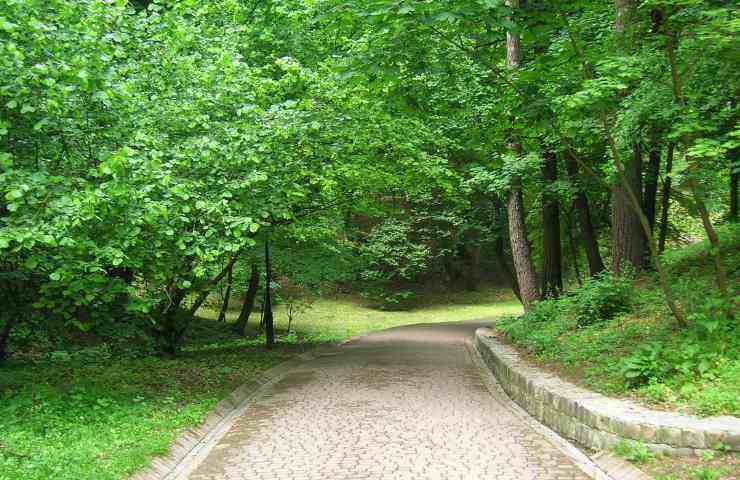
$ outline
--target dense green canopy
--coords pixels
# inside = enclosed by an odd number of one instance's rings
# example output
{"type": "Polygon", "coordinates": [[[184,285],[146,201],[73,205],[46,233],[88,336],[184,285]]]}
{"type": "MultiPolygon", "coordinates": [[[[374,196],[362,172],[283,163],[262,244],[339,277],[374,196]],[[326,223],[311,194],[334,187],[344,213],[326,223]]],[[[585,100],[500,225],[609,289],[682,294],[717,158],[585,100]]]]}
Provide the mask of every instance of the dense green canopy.
{"type": "MultiPolygon", "coordinates": [[[[591,275],[608,266],[615,271],[661,268],[657,251],[665,242],[703,230],[713,241],[714,223],[737,219],[739,45],[737,10],[730,1],[654,0],[639,2],[476,0],[459,2],[388,0],[197,1],[55,0],[5,0],[0,7],[0,270],[6,330],[15,322],[54,323],[83,330],[125,315],[144,316],[160,334],[178,322],[171,316],[213,289],[235,265],[243,278],[267,230],[297,257],[308,242],[352,246],[355,277],[380,304],[401,305],[418,283],[433,277],[474,286],[483,277],[500,277],[513,286],[527,308],[543,296],[558,295],[586,257],[591,275]],[[573,260],[564,268],[560,245],[567,245],[573,260]]],[[[712,242],[723,313],[734,318],[735,306],[723,273],[721,250],[712,242]]],[[[671,297],[669,280],[663,277],[664,292],[679,323],[686,324],[686,312],[671,297]]]]}

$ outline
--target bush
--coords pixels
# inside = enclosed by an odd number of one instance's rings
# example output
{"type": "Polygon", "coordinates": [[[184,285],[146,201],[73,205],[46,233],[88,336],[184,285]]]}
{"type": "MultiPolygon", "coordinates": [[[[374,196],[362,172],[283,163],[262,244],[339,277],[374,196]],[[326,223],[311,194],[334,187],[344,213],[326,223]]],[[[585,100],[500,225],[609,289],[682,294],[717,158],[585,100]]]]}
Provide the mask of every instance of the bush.
{"type": "Polygon", "coordinates": [[[572,302],[575,316],[578,326],[583,326],[610,319],[621,313],[625,313],[631,310],[631,300],[635,292],[632,280],[629,276],[616,276],[610,273],[603,273],[598,276],[587,280],[572,296],[572,302]]]}
{"type": "Polygon", "coordinates": [[[383,309],[394,310],[408,308],[415,295],[410,287],[416,283],[421,275],[427,271],[432,257],[431,250],[427,245],[414,241],[411,225],[407,222],[391,219],[374,227],[359,252],[365,266],[360,275],[365,284],[363,295],[383,309]]]}

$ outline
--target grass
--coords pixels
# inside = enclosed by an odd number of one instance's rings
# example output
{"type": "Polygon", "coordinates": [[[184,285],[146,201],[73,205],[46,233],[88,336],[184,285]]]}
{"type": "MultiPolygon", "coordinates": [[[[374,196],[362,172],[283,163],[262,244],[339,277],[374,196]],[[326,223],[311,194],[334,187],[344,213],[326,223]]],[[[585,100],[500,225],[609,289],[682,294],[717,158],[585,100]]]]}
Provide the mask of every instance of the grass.
{"type": "MultiPolygon", "coordinates": [[[[609,277],[598,280],[558,300],[541,302],[535,310],[520,318],[510,318],[496,322],[505,339],[519,347],[534,361],[577,383],[609,395],[630,397],[656,408],[681,411],[702,415],[740,415],[740,339],[737,320],[724,318],[722,301],[714,284],[713,261],[708,255],[706,241],[666,252],[664,259],[672,277],[671,284],[675,294],[689,315],[690,328],[679,329],[668,311],[654,278],[649,275],[636,284],[609,277]]],[[[730,283],[737,288],[740,271],[740,227],[721,230],[730,283]]]]}
{"type": "MultiPolygon", "coordinates": [[[[397,326],[421,323],[432,323],[467,320],[496,316],[521,314],[521,304],[506,293],[491,289],[484,289],[475,292],[464,292],[436,294],[422,298],[421,306],[409,311],[383,311],[370,308],[359,298],[353,295],[339,295],[329,298],[324,298],[317,302],[308,310],[297,317],[291,327],[301,342],[335,342],[368,332],[397,326]]],[[[284,307],[278,306],[275,310],[275,323],[278,330],[287,330],[288,320],[284,307]]],[[[206,318],[215,319],[218,315],[217,310],[203,309],[201,313],[206,318]]],[[[233,321],[238,314],[237,310],[232,309],[227,316],[227,321],[233,321]]],[[[253,315],[250,324],[258,322],[253,315]]]]}
{"type": "MultiPolygon", "coordinates": [[[[364,307],[358,299],[348,296],[319,300],[312,309],[299,316],[294,324],[295,333],[278,337],[278,346],[270,352],[264,349],[260,338],[246,339],[232,335],[228,325],[214,322],[215,312],[205,309],[191,330],[182,356],[172,359],[122,354],[103,344],[17,359],[0,366],[0,480],[108,480],[125,478],[147,465],[153,456],[165,453],[179,432],[200,423],[214,405],[237,387],[273,366],[321,343],[337,341],[370,331],[407,324],[471,319],[519,312],[519,304],[491,290],[472,293],[437,295],[424,299],[426,305],[409,312],[380,312],[364,307]]],[[[288,327],[284,309],[277,308],[276,321],[279,330],[288,327]]],[[[233,310],[228,316],[233,319],[237,312],[233,310]]]]}
{"type": "Polygon", "coordinates": [[[615,454],[635,464],[638,468],[657,480],[737,480],[737,474],[740,470],[740,454],[721,451],[706,451],[699,456],[683,457],[672,457],[652,454],[645,445],[632,441],[628,442],[624,441],[616,445],[613,449],[615,454]]]}

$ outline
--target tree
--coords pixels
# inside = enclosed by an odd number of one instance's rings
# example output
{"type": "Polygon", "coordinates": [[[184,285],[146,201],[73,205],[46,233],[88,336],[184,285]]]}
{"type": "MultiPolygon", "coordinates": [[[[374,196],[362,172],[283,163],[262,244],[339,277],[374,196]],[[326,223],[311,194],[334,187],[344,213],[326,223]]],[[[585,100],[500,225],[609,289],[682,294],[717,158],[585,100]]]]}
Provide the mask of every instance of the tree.
{"type": "Polygon", "coordinates": [[[543,246],[542,289],[542,296],[548,298],[557,298],[563,290],[562,270],[560,210],[557,192],[553,191],[554,183],[557,179],[557,158],[554,152],[546,151],[543,156],[543,160],[541,168],[544,185],[542,200],[543,246]]]}

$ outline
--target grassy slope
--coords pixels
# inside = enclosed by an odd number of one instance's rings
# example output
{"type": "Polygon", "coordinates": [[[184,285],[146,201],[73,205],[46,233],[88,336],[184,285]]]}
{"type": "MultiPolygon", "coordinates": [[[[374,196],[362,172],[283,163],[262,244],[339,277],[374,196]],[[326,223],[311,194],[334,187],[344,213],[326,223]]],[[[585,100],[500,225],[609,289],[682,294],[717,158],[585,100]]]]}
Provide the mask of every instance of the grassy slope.
{"type": "MultiPolygon", "coordinates": [[[[535,323],[528,323],[527,318],[499,321],[499,329],[506,333],[501,337],[516,345],[533,361],[575,382],[606,394],[632,398],[653,408],[675,410],[702,415],[740,415],[740,360],[738,356],[737,324],[719,335],[711,335],[695,326],[684,332],[678,330],[665,306],[654,278],[643,279],[632,295],[633,306],[631,311],[608,320],[578,327],[567,299],[558,302],[535,323]],[[678,359],[657,378],[641,385],[629,383],[619,362],[650,345],[657,345],[662,349],[659,357],[678,359]],[[707,359],[712,360],[700,368],[698,364],[707,359]]],[[[666,252],[664,259],[671,276],[671,285],[683,307],[694,315],[708,312],[717,291],[714,283],[712,259],[708,256],[706,242],[699,242],[685,247],[666,252]]],[[[648,454],[639,444],[625,444],[620,453],[639,464],[642,468],[660,480],[737,478],[740,467],[740,459],[737,455],[709,454],[704,458],[681,459],[657,458],[648,454]]],[[[740,228],[722,230],[722,238],[731,286],[737,296],[740,276],[740,228]]],[[[699,317],[690,317],[695,325],[699,317]]]]}
{"type": "MultiPolygon", "coordinates": [[[[147,464],[151,457],[165,452],[179,431],[198,424],[214,404],[239,385],[272,366],[322,342],[336,341],[370,331],[404,324],[471,319],[518,312],[520,308],[516,302],[499,298],[493,291],[425,298],[428,306],[409,312],[378,312],[364,307],[354,298],[344,297],[319,301],[294,324],[297,334],[279,337],[280,345],[272,351],[263,350],[261,339],[243,339],[232,335],[227,326],[205,319],[195,324],[185,352],[180,358],[169,360],[157,358],[111,358],[104,349],[85,350],[72,355],[56,355],[54,361],[40,360],[33,363],[10,363],[0,368],[0,480],[86,480],[103,480],[124,478],[147,464]]],[[[283,310],[277,309],[276,316],[278,328],[284,328],[287,323],[283,310]]],[[[215,312],[204,311],[204,317],[213,317],[215,312]]]]}
{"type": "MultiPolygon", "coordinates": [[[[740,363],[738,359],[736,330],[717,336],[708,336],[695,328],[682,332],[678,330],[653,279],[648,276],[632,293],[632,308],[630,312],[586,326],[578,326],[571,309],[579,300],[566,298],[544,310],[543,320],[534,322],[526,317],[498,322],[501,330],[506,333],[505,338],[521,348],[535,361],[578,383],[606,394],[631,397],[657,408],[677,410],[702,415],[740,414],[740,363]],[[674,365],[677,369],[666,372],[659,381],[644,385],[632,385],[623,373],[619,362],[650,345],[660,346],[663,355],[677,351],[683,365],[674,365]],[[705,358],[711,358],[705,374],[700,374],[696,363],[705,358]],[[680,371],[685,365],[687,373],[680,371]]],[[[711,260],[706,253],[706,244],[701,242],[667,253],[665,258],[674,292],[688,314],[700,314],[716,294],[711,260]]],[[[740,228],[732,235],[724,237],[728,248],[725,254],[731,284],[737,288],[740,275],[740,228]]]]}

